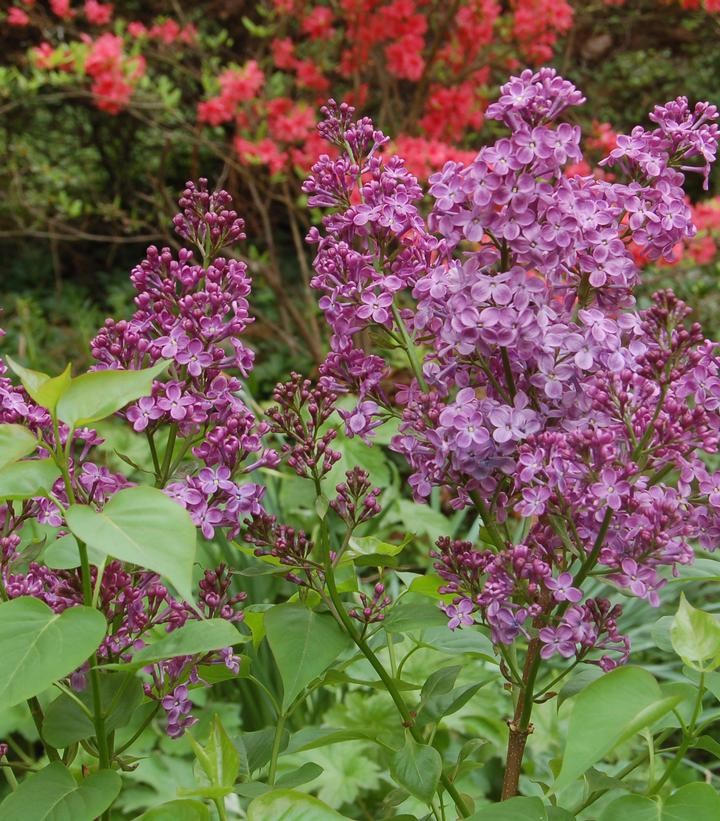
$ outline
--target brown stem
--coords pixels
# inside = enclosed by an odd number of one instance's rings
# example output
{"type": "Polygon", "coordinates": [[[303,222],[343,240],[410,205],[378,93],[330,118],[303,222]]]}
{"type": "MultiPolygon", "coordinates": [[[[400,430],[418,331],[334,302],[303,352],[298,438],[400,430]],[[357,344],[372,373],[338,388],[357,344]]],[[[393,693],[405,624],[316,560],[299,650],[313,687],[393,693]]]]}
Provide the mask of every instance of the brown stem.
{"type": "Polygon", "coordinates": [[[529,643],[523,672],[522,683],[513,719],[508,721],[509,733],[505,771],[502,792],[502,800],[506,800],[517,795],[525,748],[528,736],[533,732],[533,727],[530,722],[533,700],[533,687],[540,659],[540,642],[539,638],[532,638],[529,643]]]}

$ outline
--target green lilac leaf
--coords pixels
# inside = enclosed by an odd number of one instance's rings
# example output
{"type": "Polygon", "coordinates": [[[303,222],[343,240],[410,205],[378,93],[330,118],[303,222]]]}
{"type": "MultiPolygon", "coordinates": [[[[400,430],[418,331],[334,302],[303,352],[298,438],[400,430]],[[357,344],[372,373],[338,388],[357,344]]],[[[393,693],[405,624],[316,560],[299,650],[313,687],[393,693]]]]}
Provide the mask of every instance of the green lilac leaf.
{"type": "Polygon", "coordinates": [[[720,621],[714,616],[690,605],[682,593],[677,613],[673,620],[670,633],[673,648],[686,664],[696,670],[713,670],[720,665],[720,621]]]}
{"type": "Polygon", "coordinates": [[[169,361],[163,360],[150,368],[139,370],[104,370],[87,373],[74,379],[57,404],[57,413],[60,419],[73,428],[85,426],[110,416],[128,404],[144,396],[150,395],[153,382],[169,365],[169,361]]]}
{"type": "Polygon", "coordinates": [[[13,361],[10,357],[6,357],[9,366],[20,379],[23,386],[32,399],[40,406],[54,414],[57,405],[62,396],[66,393],[71,384],[71,364],[67,365],[64,371],[56,377],[51,377],[47,374],[26,368],[13,361]]]}
{"type": "Polygon", "coordinates": [[[667,798],[656,796],[652,798],[638,795],[623,796],[612,801],[599,816],[599,821],[716,821],[720,816],[720,797],[711,785],[701,783],[691,783],[680,788],[667,798]]]}
{"type": "Polygon", "coordinates": [[[233,786],[240,772],[240,756],[238,751],[225,730],[219,717],[215,714],[212,719],[210,734],[205,746],[201,746],[192,736],[188,736],[196,758],[196,759],[212,786],[224,788],[229,792],[233,786]]]}
{"type": "Polygon", "coordinates": [[[86,505],[72,505],[66,513],[67,524],[77,538],[104,554],[155,571],[169,581],[186,601],[192,600],[192,574],[196,548],[196,529],[188,513],[182,506],[158,489],[140,486],[120,490],[99,512],[86,505]]]}
{"type": "Polygon", "coordinates": [[[555,793],[565,788],[619,744],[653,723],[674,707],[681,699],[680,695],[663,698],[661,689],[653,676],[641,668],[628,666],[615,669],[585,687],[576,697],[570,716],[562,766],[553,788],[555,793]]]}
{"type": "Polygon", "coordinates": [[[469,817],[466,821],[547,821],[546,809],[541,800],[534,797],[515,797],[497,804],[485,807],[469,817]]]}
{"type": "Polygon", "coordinates": [[[0,817],[5,821],[94,821],[111,805],[120,792],[122,782],[118,773],[112,770],[102,770],[92,774],[77,783],[68,769],[61,762],[54,762],[35,775],[30,776],[20,784],[17,790],[9,795],[0,805],[0,817]]]}
{"type": "Polygon", "coordinates": [[[98,647],[106,632],[106,622],[101,613],[94,609],[80,606],[69,608],[59,614],[54,612],[43,602],[36,598],[23,596],[0,604],[0,703],[6,708],[36,695],[83,664],[98,647]]]}
{"type": "Polygon", "coordinates": [[[349,821],[348,817],[340,814],[315,797],[297,791],[286,789],[272,791],[254,799],[250,804],[247,811],[247,821],[303,821],[349,821]]]}
{"type": "Polygon", "coordinates": [[[61,475],[60,471],[52,459],[34,459],[11,463],[0,470],[0,500],[23,500],[38,497],[46,497],[50,495],[53,485],[61,475]]]}
{"type": "Polygon", "coordinates": [[[0,470],[35,451],[38,445],[38,438],[30,431],[21,425],[9,424],[0,424],[0,470]]]}
{"type": "Polygon", "coordinates": [[[274,607],[265,612],[265,626],[267,639],[280,673],[284,690],[282,706],[284,711],[313,679],[319,677],[337,657],[350,646],[350,639],[342,631],[330,615],[320,615],[300,604],[286,604],[274,607]]]}
{"type": "Polygon", "coordinates": [[[393,754],[390,760],[390,773],[397,783],[417,798],[428,803],[431,801],[437,789],[442,771],[442,759],[439,752],[435,748],[425,744],[419,744],[408,734],[403,748],[393,754]]]}

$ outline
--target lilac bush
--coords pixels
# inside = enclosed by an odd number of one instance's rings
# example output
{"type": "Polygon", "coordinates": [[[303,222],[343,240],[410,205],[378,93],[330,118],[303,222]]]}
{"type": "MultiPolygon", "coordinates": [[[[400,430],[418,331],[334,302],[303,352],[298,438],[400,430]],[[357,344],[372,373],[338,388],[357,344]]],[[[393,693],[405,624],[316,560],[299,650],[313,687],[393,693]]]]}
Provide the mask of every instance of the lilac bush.
{"type": "MultiPolygon", "coordinates": [[[[720,539],[720,472],[710,467],[720,436],[720,376],[716,345],[688,320],[690,309],[667,290],[639,309],[632,293],[639,279],[630,243],[651,258],[664,256],[695,231],[683,187],[687,172],[708,176],[718,145],[717,109],[681,98],[651,112],[654,129],[634,128],[591,176],[565,176],[564,167],[581,160],[579,128],[567,121],[583,94],[549,68],[511,78],[487,113],[511,134],[482,149],[470,165],[449,162],[422,188],[397,156],[385,156],[386,136],[346,104],[327,103],[319,132],[337,151],[320,157],[305,185],[310,206],[329,210],[307,238],[315,248],[313,287],[332,333],[331,349],[314,380],[293,372],[264,412],[246,390],[254,354],[241,338],[251,321],[247,267],[231,255],[245,230],[226,193],[188,182],[173,226],[188,248],[151,248],[132,274],[137,310],[129,320],[107,320],[91,345],[97,365],[89,374],[49,376],[7,361],[22,385],[14,384],[0,360],[0,648],[8,659],[0,690],[9,706],[27,701],[49,764],[11,793],[0,810],[15,818],[35,786],[72,782],[79,791],[103,783],[88,818],[108,817],[136,741],[160,714],[166,735],[179,739],[195,726],[193,691],[244,677],[276,716],[266,756],[252,767],[244,738],[230,739],[216,716],[206,748],[189,736],[204,782],[190,794],[212,802],[219,819],[226,818],[225,798],[236,790],[246,801],[248,819],[276,817],[289,798],[276,777],[289,717],[330,677],[384,690],[398,712],[392,738],[376,738],[399,790],[426,805],[432,817],[488,818],[461,787],[464,753],[453,763],[436,740],[437,726],[484,684],[455,688],[458,666],[434,670],[414,693],[402,674],[404,663],[427,643],[424,628],[446,617],[448,629],[477,636],[485,662],[513,695],[501,798],[547,819],[546,805],[538,796],[517,798],[534,705],[547,701],[578,665],[597,674],[575,701],[562,763],[545,795],[553,803],[620,742],[682,707],[679,695],[664,696],[651,673],[626,665],[632,651],[619,598],[636,598],[657,608],[669,580],[720,539]],[[396,545],[378,537],[386,496],[362,463],[341,466],[343,438],[371,446],[390,427],[390,449],[407,463],[409,489],[418,505],[439,496],[448,515],[430,558],[437,580],[429,613],[413,598],[413,584],[391,570],[413,533],[396,545]],[[147,467],[122,454],[128,475],[107,467],[94,424],[114,414],[145,443],[147,467]],[[303,526],[284,520],[273,490],[273,481],[308,481],[315,502],[301,511],[303,526]],[[291,583],[275,587],[272,602],[249,602],[236,577],[257,571],[291,583]],[[238,563],[196,566],[198,533],[206,556],[220,543],[238,563]],[[607,743],[586,738],[585,727],[597,715],[614,733],[607,743]],[[78,787],[70,771],[80,745],[87,756],[78,787]],[[48,544],[28,548],[31,525],[44,527],[48,544]],[[271,649],[273,672],[263,676],[260,645],[271,649]],[[394,646],[406,635],[412,646],[397,663],[394,646]],[[346,670],[357,663],[374,678],[356,680],[346,670]],[[50,705],[37,699],[52,685],[61,693],[50,705]],[[128,725],[129,740],[116,745],[115,729],[128,725]],[[23,647],[12,639],[21,624],[23,647]]],[[[693,687],[677,754],[646,790],[651,807],[692,745],[708,750],[702,702],[720,658],[718,622],[682,600],[670,634],[693,687]]],[[[573,818],[609,791],[603,785],[570,800],[573,818]]],[[[320,819],[327,806],[294,792],[297,813],[320,819]]],[[[710,787],[693,797],[714,812],[720,799],[710,787]]],[[[19,765],[0,747],[11,785],[19,765]]],[[[664,754],[665,729],[646,756],[664,754]]]]}
{"type": "Polygon", "coordinates": [[[455,509],[475,508],[484,526],[482,545],[442,538],[433,554],[435,567],[453,601],[445,607],[451,629],[477,623],[486,625],[503,660],[502,674],[521,691],[511,728],[504,796],[514,795],[531,710],[539,662],[554,655],[611,669],[629,659],[629,640],[621,633],[621,606],[586,591],[587,582],[601,579],[656,606],[668,574],[693,561],[693,543],[713,550],[720,532],[719,473],[709,470],[702,455],[717,452],[720,399],[716,345],[705,339],[698,324],[687,325],[689,308],[668,292],[654,294],[652,307],[638,311],[632,294],[639,274],[627,244],[632,240],[649,258],[671,257],[673,246],[695,232],[683,187],[686,172],[708,175],[718,147],[717,108],[680,98],[651,112],[656,129],[635,128],[602,163],[622,172],[622,178],[563,176],[564,165],[581,160],[579,128],[561,120],[570,108],[585,101],[580,92],[551,68],[512,77],[486,115],[505,124],[511,134],[482,149],[470,165],[449,162],[429,180],[430,213],[423,219],[420,187],[397,156],[385,161],[381,150],[387,139],[366,117],[355,121],[350,106],[328,104],[320,133],[341,152],[337,159],[321,156],[305,185],[310,204],[333,209],[307,238],[317,246],[313,284],[322,294],[319,304],[332,328],[332,352],[321,370],[324,382],[360,398],[355,411],[345,414],[346,435],[371,439],[374,426],[394,416],[401,421],[391,447],[408,460],[415,499],[427,499],[433,487],[443,488],[455,509]],[[391,371],[383,359],[357,345],[368,326],[383,334],[387,345],[405,348],[414,379],[389,391],[391,371]],[[521,637],[527,644],[525,660],[520,667],[507,651],[521,637]]]}

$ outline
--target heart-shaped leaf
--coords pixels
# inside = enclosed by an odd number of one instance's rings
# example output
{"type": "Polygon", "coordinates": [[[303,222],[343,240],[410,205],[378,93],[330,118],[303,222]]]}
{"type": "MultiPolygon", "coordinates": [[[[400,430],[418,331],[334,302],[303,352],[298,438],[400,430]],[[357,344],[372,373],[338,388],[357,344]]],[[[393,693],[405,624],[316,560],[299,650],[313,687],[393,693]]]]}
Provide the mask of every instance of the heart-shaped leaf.
{"type": "Polygon", "coordinates": [[[349,821],[348,817],[340,814],[315,797],[300,792],[287,789],[274,790],[256,798],[250,804],[247,811],[247,821],[303,821],[349,821]]]}
{"type": "Polygon", "coordinates": [[[21,425],[13,424],[0,424],[0,470],[6,466],[31,453],[37,448],[38,438],[26,428],[21,425]]]}
{"type": "Polygon", "coordinates": [[[439,752],[432,746],[417,742],[407,733],[404,747],[393,754],[390,760],[390,772],[397,783],[417,798],[427,803],[431,801],[437,789],[442,770],[442,759],[439,752]]]}
{"type": "Polygon", "coordinates": [[[60,419],[73,428],[85,426],[106,418],[136,399],[150,394],[153,382],[169,365],[169,361],[163,360],[150,368],[138,370],[104,370],[87,373],[75,378],[59,400],[57,407],[57,413],[60,419]]]}
{"type": "Polygon", "coordinates": [[[196,547],[196,529],[187,511],[180,505],[158,489],[143,486],[124,489],[115,494],[104,508],[99,512],[86,505],[72,505],[66,513],[67,524],[77,538],[104,554],[155,571],[168,580],[187,601],[192,600],[192,573],[196,547]]]}
{"type": "Polygon", "coordinates": [[[71,607],[60,613],[53,612],[44,602],[32,597],[22,597],[0,604],[0,703],[7,708],[36,695],[83,664],[97,648],[105,635],[106,627],[105,619],[97,610],[86,607],[71,607]]]}
{"type": "Polygon", "coordinates": [[[350,640],[341,630],[330,615],[320,615],[300,604],[287,604],[274,607],[265,612],[264,622],[268,641],[283,681],[283,709],[287,708],[309,683],[323,672],[350,644],[350,640]]]}
{"type": "Polygon", "coordinates": [[[561,770],[553,788],[556,793],[566,787],[620,743],[654,722],[670,710],[683,698],[679,695],[664,698],[658,683],[650,673],[638,667],[620,667],[606,674],[586,687],[577,695],[569,720],[566,743],[561,770]]]}
{"type": "Polygon", "coordinates": [[[674,650],[688,666],[700,671],[711,671],[720,665],[720,621],[713,615],[698,609],[689,604],[682,593],[677,613],[673,619],[670,631],[670,636],[674,650]]]}
{"type": "Polygon", "coordinates": [[[119,793],[122,783],[119,774],[113,770],[100,770],[77,783],[68,769],[61,762],[53,762],[35,775],[29,777],[0,804],[0,817],[5,821],[71,821],[94,821],[111,805],[119,793]]]}
{"type": "Polygon", "coordinates": [[[386,631],[394,633],[401,633],[421,630],[425,628],[442,627],[447,631],[447,619],[436,602],[428,600],[427,598],[408,594],[403,600],[391,608],[382,624],[386,631]]]}

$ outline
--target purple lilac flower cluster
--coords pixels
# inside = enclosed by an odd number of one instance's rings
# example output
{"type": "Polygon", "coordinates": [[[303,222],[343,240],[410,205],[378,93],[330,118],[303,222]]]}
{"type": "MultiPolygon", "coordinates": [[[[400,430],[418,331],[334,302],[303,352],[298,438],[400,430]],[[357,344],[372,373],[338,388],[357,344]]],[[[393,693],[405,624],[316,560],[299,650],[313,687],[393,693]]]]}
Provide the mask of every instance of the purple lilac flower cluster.
{"type": "Polygon", "coordinates": [[[334,161],[327,155],[321,155],[304,187],[311,205],[334,208],[334,212],[324,218],[325,235],[316,228],[310,230],[307,241],[317,245],[314,276],[311,285],[323,293],[319,303],[332,330],[331,352],[321,370],[322,378],[331,386],[355,392],[360,400],[355,410],[344,414],[347,436],[359,435],[367,440],[378,423],[378,413],[389,403],[380,383],[388,370],[382,358],[359,351],[354,340],[358,333],[371,326],[397,340],[405,331],[402,313],[397,310],[397,295],[413,287],[425,271],[438,242],[426,229],[418,207],[423,193],[416,180],[405,168],[402,159],[395,157],[386,162],[379,151],[388,139],[366,118],[352,123],[353,109],[345,104],[338,106],[332,101],[322,110],[326,118],[320,131],[344,152],[334,161]]]}
{"type": "MultiPolygon", "coordinates": [[[[718,134],[717,107],[706,102],[700,102],[691,108],[686,97],[680,97],[662,106],[656,106],[648,118],[659,126],[650,133],[640,126],[635,127],[630,135],[619,135],[617,146],[601,164],[618,165],[626,172],[639,168],[647,178],[664,178],[668,185],[682,185],[684,179],[672,174],[672,165],[679,166],[680,172],[702,173],[704,189],[708,188],[710,170],[716,156],[718,134]],[[700,165],[684,162],[701,156],[704,162],[700,165]]],[[[652,222],[666,221],[669,215],[661,198],[658,202],[660,208],[652,222]]]]}
{"type": "Polygon", "coordinates": [[[602,654],[595,661],[608,668],[627,657],[628,644],[617,628],[618,609],[602,598],[587,598],[582,584],[591,573],[655,605],[668,571],[693,559],[692,541],[713,550],[720,534],[720,473],[708,471],[701,454],[717,451],[720,414],[717,346],[686,320],[687,308],[670,293],[656,294],[652,308],[637,312],[632,292],[639,274],[628,246],[633,242],[651,257],[671,257],[673,245],[696,232],[682,187],[686,171],[707,175],[718,148],[717,110],[706,103],[691,109],[685,97],[653,110],[654,130],[635,129],[606,160],[625,176],[623,181],[564,175],[564,165],[580,161],[580,129],[560,119],[566,110],[585,101],[580,91],[550,68],[512,77],[486,115],[507,125],[511,134],[482,149],[470,165],[450,162],[430,179],[431,213],[424,222],[417,207],[423,192],[398,158],[383,159],[384,136],[365,119],[353,124],[349,107],[327,106],[323,130],[342,151],[338,160],[322,155],[304,186],[311,204],[334,209],[307,237],[317,247],[313,285],[322,293],[320,304],[333,331],[332,351],[320,373],[333,390],[357,394],[358,407],[345,415],[347,433],[368,436],[386,417],[401,415],[400,430],[391,447],[408,459],[415,498],[424,500],[434,487],[445,487],[455,508],[475,506],[485,523],[486,547],[440,540],[434,564],[455,600],[446,609],[452,628],[482,620],[502,645],[522,634],[540,637],[543,655],[585,658],[592,648],[602,654]],[[362,348],[367,327],[407,353],[414,379],[390,392],[388,364],[362,348]]]}
{"type": "Polygon", "coordinates": [[[247,300],[251,284],[245,263],[218,255],[224,246],[244,238],[244,223],[230,207],[231,200],[226,191],[207,193],[207,180],[200,180],[199,188],[189,182],[179,201],[182,211],[174,218],[175,231],[198,247],[203,264],[196,262],[191,249],[181,249],[176,258],[168,248],[149,247],[146,259],[132,271],[131,279],[138,293],[135,299],[138,309],[130,321],[108,319],[92,344],[93,354],[102,367],[141,368],[163,359],[170,359],[169,380],[155,382],[151,396],[144,397],[127,409],[126,417],[136,431],[146,433],[155,452],[155,436],[163,426],[170,426],[169,448],[177,435],[183,440],[178,452],[190,451],[202,465],[198,472],[168,484],[175,462],[169,462],[165,471],[156,459],[160,482],[171,496],[185,506],[205,537],[211,540],[217,527],[227,528],[233,537],[245,515],[259,512],[263,488],[255,483],[239,483],[238,478],[262,466],[275,466],[279,460],[276,453],[262,444],[269,425],[257,419],[238,395],[243,388],[239,379],[226,373],[233,370],[245,378],[253,367],[254,354],[239,337],[252,321],[247,300]]]}

